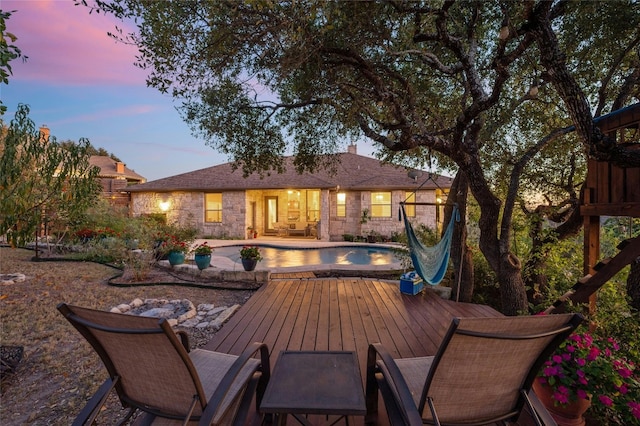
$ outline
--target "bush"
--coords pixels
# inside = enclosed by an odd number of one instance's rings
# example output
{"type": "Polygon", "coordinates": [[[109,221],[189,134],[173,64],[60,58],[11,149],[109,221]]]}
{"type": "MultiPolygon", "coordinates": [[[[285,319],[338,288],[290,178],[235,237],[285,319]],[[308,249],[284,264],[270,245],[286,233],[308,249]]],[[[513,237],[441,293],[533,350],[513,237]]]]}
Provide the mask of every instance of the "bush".
{"type": "Polygon", "coordinates": [[[164,224],[164,216],[150,215],[129,218],[127,209],[114,206],[103,200],[87,212],[84,218],[75,225],[71,234],[71,243],[81,243],[81,252],[79,257],[82,259],[133,267],[135,275],[142,276],[147,273],[153,262],[158,235],[170,235],[181,241],[188,243],[194,240],[197,231],[193,228],[186,226],[176,226],[164,224]],[[133,248],[139,248],[143,254],[131,252],[133,248]]]}

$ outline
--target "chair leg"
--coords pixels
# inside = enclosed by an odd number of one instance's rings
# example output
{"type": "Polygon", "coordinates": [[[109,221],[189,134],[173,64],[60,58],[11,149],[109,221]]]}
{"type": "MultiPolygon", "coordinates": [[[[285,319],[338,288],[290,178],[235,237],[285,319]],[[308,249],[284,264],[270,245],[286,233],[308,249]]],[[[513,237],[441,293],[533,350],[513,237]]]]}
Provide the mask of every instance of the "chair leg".
{"type": "Polygon", "coordinates": [[[73,426],[92,425],[106,401],[110,393],[114,388],[119,380],[119,376],[117,376],[113,379],[107,379],[99,388],[82,410],[73,422],[73,426]]]}
{"type": "Polygon", "coordinates": [[[366,396],[366,407],[365,424],[373,424],[377,423],[379,390],[377,381],[375,376],[376,372],[375,364],[367,366],[366,379],[366,388],[365,392],[366,396]]]}
{"type": "Polygon", "coordinates": [[[427,400],[428,405],[430,409],[434,421],[434,425],[436,426],[440,426],[441,425],[435,409],[435,406],[432,398],[428,397],[427,400]]]}

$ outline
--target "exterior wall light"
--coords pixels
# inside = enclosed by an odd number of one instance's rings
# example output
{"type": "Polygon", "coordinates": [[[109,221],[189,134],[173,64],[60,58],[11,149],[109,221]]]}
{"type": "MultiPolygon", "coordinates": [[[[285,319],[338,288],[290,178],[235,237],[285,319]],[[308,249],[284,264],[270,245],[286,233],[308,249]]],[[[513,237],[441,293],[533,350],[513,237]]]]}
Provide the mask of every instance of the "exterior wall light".
{"type": "Polygon", "coordinates": [[[169,210],[171,204],[170,203],[170,199],[168,195],[164,195],[160,201],[159,202],[159,207],[162,212],[165,212],[169,210]]]}

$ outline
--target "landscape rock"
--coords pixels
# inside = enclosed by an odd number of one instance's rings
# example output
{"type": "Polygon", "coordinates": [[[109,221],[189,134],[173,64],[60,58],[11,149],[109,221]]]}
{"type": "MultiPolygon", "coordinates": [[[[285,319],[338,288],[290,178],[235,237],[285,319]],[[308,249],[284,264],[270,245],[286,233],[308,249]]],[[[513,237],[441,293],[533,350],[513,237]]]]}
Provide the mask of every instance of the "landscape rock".
{"type": "Polygon", "coordinates": [[[147,299],[143,300],[136,298],[132,302],[119,304],[118,306],[111,308],[110,312],[122,313],[147,317],[160,318],[165,318],[172,327],[180,326],[178,327],[201,329],[212,327],[217,330],[231,317],[240,306],[237,304],[230,307],[224,306],[215,307],[213,304],[201,304],[196,307],[192,302],[186,299],[180,300],[152,299],[147,299]]]}

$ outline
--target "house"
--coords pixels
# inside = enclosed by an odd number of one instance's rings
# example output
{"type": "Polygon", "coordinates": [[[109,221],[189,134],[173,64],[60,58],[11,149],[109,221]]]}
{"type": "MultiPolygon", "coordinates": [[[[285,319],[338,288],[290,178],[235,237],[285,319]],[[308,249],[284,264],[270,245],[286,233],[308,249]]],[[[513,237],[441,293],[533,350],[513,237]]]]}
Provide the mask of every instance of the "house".
{"type": "Polygon", "coordinates": [[[123,162],[117,161],[108,156],[96,155],[92,155],[88,162],[93,166],[97,166],[100,170],[98,178],[102,188],[102,196],[108,200],[112,205],[128,206],[129,202],[129,195],[127,191],[127,186],[138,184],[145,183],[146,179],[127,167],[123,162]]]}
{"type": "Polygon", "coordinates": [[[233,170],[231,162],[128,187],[131,198],[131,212],[132,216],[147,215],[163,215],[167,222],[196,227],[200,237],[215,238],[247,238],[247,228],[257,231],[258,235],[314,237],[324,240],[341,241],[345,235],[362,236],[373,234],[389,237],[404,230],[399,214],[400,203],[404,201],[424,204],[407,206],[407,214],[416,222],[435,228],[443,211],[435,204],[445,197],[452,183],[452,177],[432,176],[428,173],[391,165],[357,154],[355,145],[351,145],[346,153],[338,154],[340,160],[335,174],[323,170],[316,173],[297,174],[293,165],[293,157],[285,158],[286,173],[273,173],[262,178],[256,173],[244,178],[241,170],[233,170]]]}

